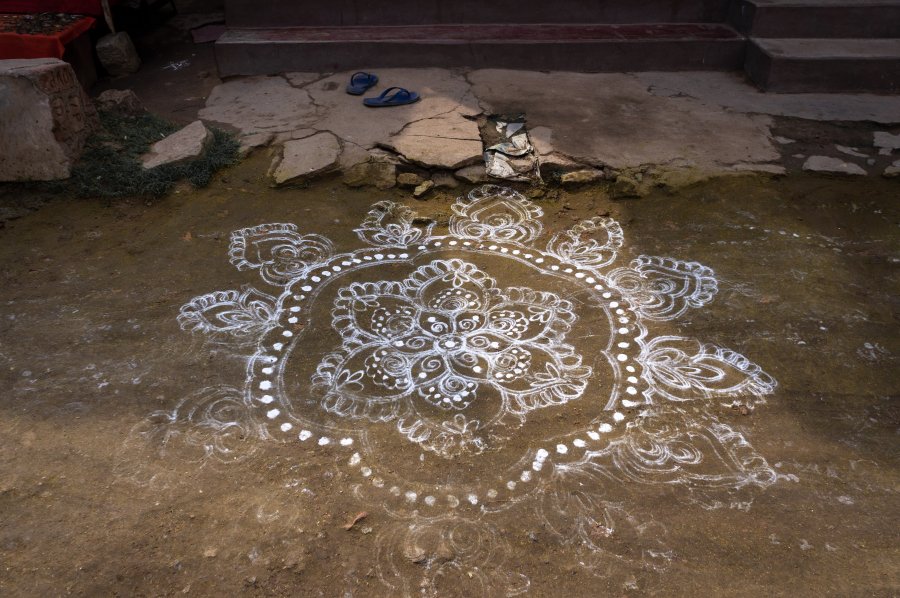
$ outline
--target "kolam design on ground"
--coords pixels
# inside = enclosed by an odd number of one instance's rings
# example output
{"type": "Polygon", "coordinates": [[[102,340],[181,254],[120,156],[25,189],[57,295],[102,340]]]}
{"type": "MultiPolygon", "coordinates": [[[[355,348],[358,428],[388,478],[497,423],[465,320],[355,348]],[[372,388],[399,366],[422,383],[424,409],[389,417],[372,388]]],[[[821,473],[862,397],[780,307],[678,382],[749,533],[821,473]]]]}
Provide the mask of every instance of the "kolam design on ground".
{"type": "Polygon", "coordinates": [[[643,255],[620,267],[616,262],[625,237],[620,224],[605,216],[586,220],[542,242],[542,209],[514,190],[489,184],[456,201],[446,234],[437,234],[435,225],[416,226],[411,209],[391,202],[376,203],[356,232],[364,247],[339,254],[331,240],[316,234],[301,234],[293,223],[265,224],[233,232],[229,257],[240,270],[255,269],[276,291],[221,291],[198,297],[183,306],[179,321],[184,329],[243,340],[252,335],[259,340],[249,362],[244,402],[270,438],[297,444],[299,451],[340,451],[340,459],[353,473],[358,494],[369,500],[384,500],[391,510],[432,514],[469,509],[481,512],[504,509],[558,483],[559,476],[628,445],[628,431],[662,406],[715,398],[755,403],[775,389],[775,382],[755,364],[733,351],[683,338],[648,334],[648,324],[673,319],[712,300],[718,288],[713,271],[697,263],[643,255]]]}

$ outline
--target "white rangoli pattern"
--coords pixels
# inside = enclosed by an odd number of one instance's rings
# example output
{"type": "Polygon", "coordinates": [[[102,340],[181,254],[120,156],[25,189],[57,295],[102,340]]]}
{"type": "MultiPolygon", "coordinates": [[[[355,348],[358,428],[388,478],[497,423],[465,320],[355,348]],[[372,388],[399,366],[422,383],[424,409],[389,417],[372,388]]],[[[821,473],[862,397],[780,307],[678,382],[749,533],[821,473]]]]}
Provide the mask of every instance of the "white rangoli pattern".
{"type": "MultiPolygon", "coordinates": [[[[313,381],[324,391],[323,408],[340,416],[381,421],[399,420],[403,430],[413,418],[425,418],[416,407],[420,400],[442,411],[463,412],[472,402],[488,400],[485,391],[492,387],[500,398],[490,422],[468,421],[458,436],[466,442],[459,447],[480,452],[485,444],[470,433],[509,414],[523,418],[527,412],[579,398],[592,371],[581,365],[581,357],[563,340],[576,316],[570,303],[549,292],[537,292],[527,288],[497,289],[495,281],[469,262],[453,259],[431,261],[400,282],[356,283],[340,290],[332,313],[334,329],[343,337],[342,351],[325,356],[313,381]]],[[[415,427],[422,446],[445,455],[456,452],[449,444],[445,418],[415,427]]]]}
{"type": "Polygon", "coordinates": [[[603,539],[631,528],[645,566],[659,570],[672,556],[652,526],[638,525],[609,494],[610,484],[677,484],[689,488],[691,499],[709,509],[723,505],[714,493],[769,486],[780,478],[739,432],[702,408],[713,401],[754,406],[775,390],[776,382],[757,365],[734,351],[692,339],[652,333],[651,326],[710,303],[718,290],[713,270],[697,263],[642,255],[616,267],[625,240],[621,225],[606,216],[586,220],[540,244],[542,209],[512,189],[487,185],[456,201],[446,234],[437,234],[435,224],[419,227],[410,208],[390,202],[376,203],[356,232],[366,247],[340,254],[325,236],[299,233],[294,224],[264,224],[233,233],[229,257],[238,269],[255,269],[276,291],[270,294],[248,288],[202,295],[185,304],[178,320],[184,329],[239,343],[255,340],[242,399],[229,398],[229,413],[237,413],[234,426],[217,419],[206,427],[190,418],[205,412],[182,404],[168,417],[153,417],[178,433],[139,432],[142,438],[209,440],[206,457],[233,460],[219,436],[246,429],[262,441],[296,442],[299,450],[344,450],[342,461],[356,475],[355,494],[366,500],[380,500],[401,523],[381,536],[388,547],[378,573],[385,585],[408,595],[464,570],[479,570],[471,594],[513,594],[528,591],[527,578],[506,568],[505,543],[494,535],[487,516],[519,506],[532,510],[561,543],[595,555],[581,558],[584,567],[599,574],[624,560],[603,539]],[[428,579],[409,585],[393,556],[440,541],[462,545],[469,561],[434,567],[428,579]],[[410,446],[422,449],[452,468],[456,457],[466,458],[465,472],[429,478],[429,468],[413,463],[398,468],[398,450],[410,446]],[[513,268],[528,286],[513,286],[500,281],[513,268]],[[332,345],[309,355],[310,340],[332,345]],[[394,429],[373,441],[372,430],[394,429]],[[490,466],[478,470],[479,459],[495,459],[490,466]],[[204,433],[191,435],[184,429],[197,425],[204,433]]]}

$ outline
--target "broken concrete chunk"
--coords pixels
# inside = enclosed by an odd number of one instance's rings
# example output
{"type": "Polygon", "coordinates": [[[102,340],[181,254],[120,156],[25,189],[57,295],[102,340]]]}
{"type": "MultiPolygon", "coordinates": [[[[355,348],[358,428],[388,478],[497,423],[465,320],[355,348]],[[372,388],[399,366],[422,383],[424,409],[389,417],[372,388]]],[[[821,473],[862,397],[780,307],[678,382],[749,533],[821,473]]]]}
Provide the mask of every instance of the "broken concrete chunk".
{"type": "Polygon", "coordinates": [[[473,165],[460,169],[455,172],[455,176],[460,179],[470,183],[481,183],[489,180],[484,165],[473,165]]]}
{"type": "Polygon", "coordinates": [[[867,175],[866,171],[858,165],[835,158],[824,156],[810,156],[803,164],[802,170],[820,173],[851,176],[867,175]]]}
{"type": "Polygon", "coordinates": [[[324,132],[305,138],[286,142],[283,147],[282,158],[270,172],[275,185],[303,182],[315,176],[332,170],[336,168],[341,149],[338,139],[331,133],[324,132]]]}
{"type": "Polygon", "coordinates": [[[393,163],[381,161],[370,161],[355,165],[347,170],[342,179],[345,184],[351,187],[373,186],[381,190],[391,189],[395,184],[396,180],[396,167],[393,163]]]}
{"type": "Polygon", "coordinates": [[[176,164],[200,157],[212,139],[212,134],[199,119],[161,140],[153,144],[148,152],[141,157],[143,169],[150,169],[169,164],[176,164]]]}
{"type": "Polygon", "coordinates": [[[0,181],[55,180],[69,177],[72,166],[79,156],[90,133],[97,126],[96,111],[79,84],[70,65],[60,60],[47,58],[0,60],[0,157],[0,181]]]}
{"type": "Polygon", "coordinates": [[[120,32],[103,36],[97,43],[96,48],[97,56],[106,71],[113,76],[127,75],[135,72],[141,67],[141,61],[129,35],[124,32],[120,32]]]}
{"type": "Polygon", "coordinates": [[[402,187],[416,187],[421,184],[425,180],[417,174],[410,172],[405,172],[399,174],[397,178],[397,184],[402,187]]]}
{"type": "Polygon", "coordinates": [[[900,160],[897,160],[891,165],[886,168],[883,173],[883,177],[891,178],[900,177],[900,160]]]}
{"type": "Polygon", "coordinates": [[[544,126],[540,126],[529,129],[529,134],[532,144],[542,160],[545,155],[553,153],[554,149],[552,143],[552,138],[553,134],[552,129],[544,126]]]}
{"type": "Polygon", "coordinates": [[[338,161],[338,166],[341,170],[346,171],[355,166],[378,158],[357,145],[350,143],[344,143],[342,152],[338,161]]]}
{"type": "Polygon", "coordinates": [[[855,148],[841,145],[834,145],[837,151],[850,156],[862,158],[867,158],[867,155],[859,151],[855,148]]]}
{"type": "Polygon", "coordinates": [[[888,154],[891,151],[900,149],[900,134],[893,134],[886,132],[874,132],[874,146],[882,150],[888,150],[888,154]]]}
{"type": "Polygon", "coordinates": [[[273,133],[268,133],[262,132],[243,136],[239,141],[239,155],[243,157],[249,154],[254,149],[260,147],[264,147],[268,145],[272,142],[274,135],[273,133]]]}
{"type": "Polygon", "coordinates": [[[594,169],[583,169],[565,173],[561,176],[560,181],[563,185],[575,185],[596,182],[602,180],[604,175],[603,171],[594,169]]]}
{"type": "Polygon", "coordinates": [[[412,195],[416,198],[421,198],[433,188],[434,188],[435,184],[432,180],[426,180],[416,187],[412,195]]]}
{"type": "Polygon", "coordinates": [[[566,157],[556,153],[552,153],[547,155],[541,155],[539,162],[540,172],[542,177],[549,177],[553,175],[578,170],[582,168],[580,164],[566,157]]]}
{"type": "Polygon", "coordinates": [[[135,93],[131,90],[126,90],[110,89],[101,93],[96,99],[98,109],[105,111],[127,116],[137,116],[145,112],[143,105],[135,93]]]}
{"type": "Polygon", "coordinates": [[[436,167],[448,169],[457,169],[482,160],[482,143],[477,123],[464,117],[458,113],[454,112],[441,116],[412,122],[399,133],[391,138],[388,146],[396,150],[411,162],[427,167],[436,167]]]}

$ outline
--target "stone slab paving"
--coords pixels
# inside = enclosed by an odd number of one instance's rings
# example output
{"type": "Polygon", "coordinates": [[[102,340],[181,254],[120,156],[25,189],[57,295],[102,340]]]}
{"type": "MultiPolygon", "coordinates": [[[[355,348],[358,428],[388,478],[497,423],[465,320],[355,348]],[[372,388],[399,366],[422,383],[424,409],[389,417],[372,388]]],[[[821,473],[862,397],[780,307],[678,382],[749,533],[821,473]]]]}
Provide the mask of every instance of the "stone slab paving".
{"type": "MultiPolygon", "coordinates": [[[[731,73],[677,73],[597,74],[497,70],[379,69],[379,84],[364,95],[371,97],[394,85],[420,92],[422,100],[409,106],[373,110],[362,105],[362,98],[344,93],[350,74],[287,73],[283,76],[237,78],[215,88],[199,118],[238,131],[245,152],[270,143],[282,144],[321,132],[333,134],[341,148],[336,168],[345,171],[371,161],[374,149],[387,150],[402,174],[404,167],[431,169],[467,181],[484,179],[479,119],[491,114],[525,115],[531,141],[537,153],[544,178],[587,169],[610,180],[623,179],[619,187],[639,196],[653,185],[680,186],[720,175],[752,172],[775,176],[785,173],[783,144],[773,133],[774,119],[784,117],[845,121],[863,120],[888,125],[900,119],[900,98],[841,94],[762,94],[731,73]]],[[[886,131],[875,136],[882,156],[891,155],[893,134],[886,131]]],[[[866,171],[867,147],[852,148],[862,156],[852,165],[866,171]]],[[[834,159],[848,154],[836,148],[834,159]]],[[[277,171],[280,159],[277,155],[271,172],[277,171]]],[[[890,162],[882,164],[871,171],[882,171],[890,162]]],[[[355,182],[363,168],[348,178],[355,182]]]]}

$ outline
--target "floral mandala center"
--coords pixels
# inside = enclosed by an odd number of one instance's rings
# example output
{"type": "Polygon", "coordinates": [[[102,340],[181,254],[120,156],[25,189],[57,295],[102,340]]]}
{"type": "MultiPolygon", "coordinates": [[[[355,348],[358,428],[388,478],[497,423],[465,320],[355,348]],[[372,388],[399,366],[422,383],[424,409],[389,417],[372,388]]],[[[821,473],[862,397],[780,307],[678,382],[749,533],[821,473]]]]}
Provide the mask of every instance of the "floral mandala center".
{"type": "Polygon", "coordinates": [[[464,430],[486,428],[497,421],[523,421],[526,412],[579,398],[592,369],[581,365],[581,356],[563,341],[576,318],[570,303],[549,292],[538,292],[526,287],[498,288],[494,280],[467,260],[432,260],[401,282],[355,283],[339,290],[332,314],[332,327],[343,339],[340,350],[325,357],[317,371],[316,387],[326,395],[326,409],[344,417],[386,421],[423,413],[423,404],[436,409],[427,416],[443,419],[442,413],[464,410],[477,401],[492,400],[487,421],[465,421],[464,430]]]}

